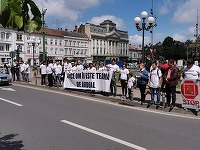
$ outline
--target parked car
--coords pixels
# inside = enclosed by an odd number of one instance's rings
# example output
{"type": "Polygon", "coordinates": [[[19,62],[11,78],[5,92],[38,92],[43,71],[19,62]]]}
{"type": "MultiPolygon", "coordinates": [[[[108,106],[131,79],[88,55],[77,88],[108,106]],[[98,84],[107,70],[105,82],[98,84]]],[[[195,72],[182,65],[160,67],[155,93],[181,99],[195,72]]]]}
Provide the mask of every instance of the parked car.
{"type": "Polygon", "coordinates": [[[8,85],[11,81],[12,78],[10,73],[5,73],[4,71],[0,71],[0,85],[8,85]]]}

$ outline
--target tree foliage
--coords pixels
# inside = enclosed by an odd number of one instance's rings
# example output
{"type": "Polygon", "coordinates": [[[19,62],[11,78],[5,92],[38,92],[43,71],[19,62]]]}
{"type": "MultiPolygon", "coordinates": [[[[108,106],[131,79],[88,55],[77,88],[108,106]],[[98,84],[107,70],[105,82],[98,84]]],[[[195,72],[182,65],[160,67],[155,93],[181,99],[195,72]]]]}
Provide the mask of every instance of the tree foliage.
{"type": "Polygon", "coordinates": [[[0,0],[0,24],[4,27],[11,27],[22,31],[26,31],[30,33],[40,29],[42,24],[41,12],[40,11],[36,4],[31,0],[0,0]]]}

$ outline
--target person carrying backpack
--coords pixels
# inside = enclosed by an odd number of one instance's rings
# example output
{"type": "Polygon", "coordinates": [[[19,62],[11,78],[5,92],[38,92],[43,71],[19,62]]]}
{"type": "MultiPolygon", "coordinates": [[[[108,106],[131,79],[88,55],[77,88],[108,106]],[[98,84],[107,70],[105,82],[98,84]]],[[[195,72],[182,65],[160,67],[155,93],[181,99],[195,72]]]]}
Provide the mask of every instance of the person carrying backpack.
{"type": "Polygon", "coordinates": [[[161,70],[158,68],[157,63],[155,60],[152,65],[152,69],[150,71],[150,75],[148,84],[151,96],[151,100],[149,104],[149,105],[153,105],[155,103],[154,100],[155,91],[156,91],[157,99],[157,107],[161,106],[160,105],[160,99],[161,91],[162,75],[161,70]]]}

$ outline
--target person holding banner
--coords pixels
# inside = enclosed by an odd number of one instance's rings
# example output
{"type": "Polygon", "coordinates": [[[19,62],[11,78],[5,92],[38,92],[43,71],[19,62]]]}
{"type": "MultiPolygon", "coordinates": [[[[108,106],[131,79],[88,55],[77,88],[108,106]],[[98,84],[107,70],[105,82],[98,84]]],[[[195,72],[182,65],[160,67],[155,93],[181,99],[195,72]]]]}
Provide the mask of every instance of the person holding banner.
{"type": "Polygon", "coordinates": [[[104,71],[108,69],[104,66],[104,62],[103,61],[99,61],[98,71],[99,70],[104,71]]]}
{"type": "Polygon", "coordinates": [[[76,64],[75,68],[76,66],[76,71],[80,71],[84,70],[84,68],[82,64],[81,63],[80,59],[77,59],[76,64]]]}
{"type": "Polygon", "coordinates": [[[110,87],[111,94],[109,95],[113,95],[115,97],[117,93],[116,80],[116,73],[120,71],[119,67],[116,63],[115,57],[114,59],[113,57],[111,64],[106,65],[107,68],[111,71],[113,71],[113,75],[111,80],[110,87]]]}
{"type": "Polygon", "coordinates": [[[184,69],[182,76],[183,79],[195,79],[200,80],[200,67],[195,65],[194,64],[194,60],[191,58],[189,58],[187,62],[187,65],[184,69]]]}
{"type": "Polygon", "coordinates": [[[92,66],[94,65],[91,63],[89,63],[89,68],[88,66],[87,70],[96,71],[96,68],[92,66]]]}

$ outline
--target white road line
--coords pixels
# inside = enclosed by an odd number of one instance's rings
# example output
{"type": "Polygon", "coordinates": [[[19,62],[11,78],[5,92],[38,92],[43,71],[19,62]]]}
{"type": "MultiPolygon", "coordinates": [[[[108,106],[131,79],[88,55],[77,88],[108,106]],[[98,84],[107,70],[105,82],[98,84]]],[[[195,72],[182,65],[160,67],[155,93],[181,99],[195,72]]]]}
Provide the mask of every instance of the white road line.
{"type": "Polygon", "coordinates": [[[117,103],[114,103],[110,101],[102,100],[103,99],[92,97],[93,98],[88,97],[90,96],[76,95],[72,93],[67,93],[63,91],[65,90],[61,91],[55,91],[51,90],[38,87],[35,87],[23,85],[15,84],[15,86],[25,87],[27,88],[43,91],[53,93],[69,96],[79,98],[90,101],[112,105],[119,106],[117,107],[122,107],[130,109],[137,110],[145,112],[148,112],[156,114],[169,116],[174,117],[178,117],[188,119],[200,120],[200,117],[196,116],[194,116],[183,114],[174,113],[173,111],[173,113],[169,112],[162,112],[158,110],[150,110],[146,108],[142,108],[129,106],[121,105],[117,103]]]}
{"type": "Polygon", "coordinates": [[[100,132],[94,130],[80,125],[74,123],[66,120],[61,120],[61,122],[72,126],[86,131],[91,133],[102,137],[110,140],[121,144],[126,146],[129,147],[139,150],[148,150],[144,148],[139,146],[125,141],[114,137],[100,132]]]}
{"type": "Polygon", "coordinates": [[[24,106],[18,103],[15,103],[15,102],[2,98],[0,98],[0,100],[6,102],[17,106],[21,107],[24,106]]]}

